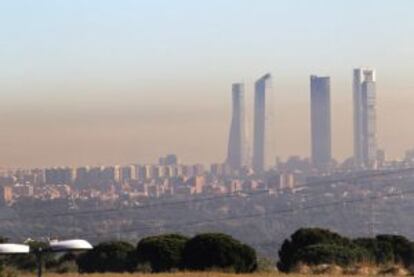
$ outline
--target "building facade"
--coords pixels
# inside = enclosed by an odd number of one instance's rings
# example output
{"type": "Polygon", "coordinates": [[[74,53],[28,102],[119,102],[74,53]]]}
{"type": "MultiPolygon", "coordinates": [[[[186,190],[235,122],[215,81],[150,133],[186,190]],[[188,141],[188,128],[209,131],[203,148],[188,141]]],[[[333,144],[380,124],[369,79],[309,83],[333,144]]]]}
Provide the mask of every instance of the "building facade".
{"type": "Polygon", "coordinates": [[[362,167],[373,167],[376,161],[377,149],[376,126],[376,78],[374,70],[365,68],[354,69],[353,76],[353,90],[354,112],[354,158],[357,166],[362,167]]]}
{"type": "Polygon", "coordinates": [[[240,170],[243,166],[247,165],[247,151],[246,130],[245,107],[244,84],[238,83],[232,85],[232,117],[228,145],[227,157],[226,162],[230,166],[232,170],[240,170]]]}
{"type": "Polygon", "coordinates": [[[254,109],[254,122],[253,145],[253,153],[252,166],[256,173],[260,173],[266,170],[275,164],[275,147],[274,124],[274,106],[272,92],[272,78],[270,74],[266,74],[258,80],[255,84],[254,109]]]}
{"type": "Polygon", "coordinates": [[[319,169],[327,169],[331,161],[331,112],[330,89],[330,77],[325,77],[311,76],[310,79],[311,108],[310,106],[311,114],[311,152],[312,162],[315,167],[319,169]]]}

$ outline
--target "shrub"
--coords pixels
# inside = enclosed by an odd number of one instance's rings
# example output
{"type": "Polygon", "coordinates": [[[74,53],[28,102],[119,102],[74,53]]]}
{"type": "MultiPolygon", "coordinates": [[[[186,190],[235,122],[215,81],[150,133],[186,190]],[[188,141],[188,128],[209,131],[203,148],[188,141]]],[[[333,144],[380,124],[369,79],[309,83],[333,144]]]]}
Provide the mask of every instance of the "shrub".
{"type": "Polygon", "coordinates": [[[126,242],[120,241],[113,241],[99,244],[92,250],[84,253],[79,256],[76,261],[79,269],[79,272],[83,273],[104,272],[124,272],[133,271],[136,266],[136,261],[135,248],[130,244],[126,242]]]}
{"type": "Polygon", "coordinates": [[[290,240],[285,240],[282,245],[279,251],[279,261],[277,264],[278,269],[283,272],[288,272],[292,270],[296,265],[299,260],[298,259],[296,254],[301,250],[308,246],[320,244],[324,244],[341,246],[346,247],[352,247],[353,245],[351,241],[347,238],[343,237],[338,234],[325,229],[315,228],[303,228],[298,230],[291,236],[290,240]]]}
{"type": "Polygon", "coordinates": [[[209,233],[205,234],[197,235],[186,243],[183,253],[183,267],[192,270],[204,270],[211,269],[230,270],[238,273],[247,272],[253,272],[257,267],[257,259],[255,250],[228,235],[217,233],[209,233]]]}
{"type": "Polygon", "coordinates": [[[259,257],[257,260],[257,270],[255,271],[262,273],[271,273],[276,271],[275,265],[273,261],[273,260],[263,257],[259,257]]]}
{"type": "Polygon", "coordinates": [[[367,259],[372,262],[374,262],[378,265],[388,264],[394,262],[394,256],[393,249],[390,243],[384,241],[380,241],[375,238],[359,238],[352,241],[359,247],[364,248],[367,252],[369,256],[367,259]]]}
{"type": "Polygon", "coordinates": [[[306,264],[311,265],[330,264],[334,264],[342,266],[347,266],[358,263],[363,261],[367,254],[366,250],[356,247],[343,246],[330,244],[316,244],[307,246],[301,249],[295,254],[294,259],[296,261],[300,261],[306,264]]]}
{"type": "Polygon", "coordinates": [[[19,276],[19,272],[16,269],[7,267],[7,268],[2,269],[0,272],[0,277],[15,277],[19,276]]]}
{"type": "MultiPolygon", "coordinates": [[[[6,258],[6,265],[13,267],[19,270],[26,271],[35,271],[37,268],[37,258],[35,252],[41,249],[47,249],[49,244],[42,242],[35,241],[31,241],[27,244],[29,244],[31,251],[29,255],[11,255],[6,258]]],[[[54,261],[54,254],[49,252],[44,252],[42,255],[42,260],[43,264],[47,266],[54,261]]]]}
{"type": "Polygon", "coordinates": [[[139,264],[144,264],[148,263],[153,272],[161,272],[170,271],[173,269],[179,268],[182,258],[183,251],[188,238],[180,235],[174,234],[169,234],[165,235],[155,236],[145,238],[140,241],[137,246],[137,258],[139,264]]]}
{"type": "Polygon", "coordinates": [[[406,238],[402,236],[392,235],[378,235],[376,238],[378,242],[386,243],[391,246],[394,257],[394,262],[398,264],[403,264],[406,268],[414,264],[414,244],[406,238]]]}
{"type": "Polygon", "coordinates": [[[379,265],[401,264],[408,268],[414,264],[414,244],[406,238],[402,236],[390,235],[380,235],[375,238],[360,238],[352,240],[327,230],[316,228],[310,228],[306,229],[300,229],[293,234],[289,240],[285,240],[279,251],[279,261],[277,265],[279,269],[284,272],[288,272],[295,268],[298,264],[307,264],[312,265],[325,264],[335,264],[345,266],[354,265],[362,262],[367,263],[375,263],[379,265]]]}

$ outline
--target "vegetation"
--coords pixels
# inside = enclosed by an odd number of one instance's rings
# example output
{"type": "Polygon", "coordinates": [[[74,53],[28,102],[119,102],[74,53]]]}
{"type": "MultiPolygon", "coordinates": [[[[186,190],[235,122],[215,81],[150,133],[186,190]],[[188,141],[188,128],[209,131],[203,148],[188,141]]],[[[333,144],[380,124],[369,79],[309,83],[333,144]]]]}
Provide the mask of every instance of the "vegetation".
{"type": "Polygon", "coordinates": [[[203,234],[196,236],[187,242],[184,249],[183,256],[183,267],[188,270],[198,270],[224,269],[238,273],[247,272],[253,272],[257,267],[257,260],[256,253],[254,249],[227,235],[223,234],[203,234]]]}
{"type": "Polygon", "coordinates": [[[277,264],[279,270],[283,272],[291,272],[296,270],[299,264],[314,265],[328,264],[337,265],[344,267],[354,266],[360,264],[371,264],[379,266],[384,266],[397,265],[401,264],[408,268],[414,265],[414,243],[401,236],[385,235],[380,235],[374,238],[360,238],[352,240],[335,233],[328,230],[316,228],[308,228],[304,229],[300,229],[293,234],[290,239],[284,241],[279,252],[279,261],[277,264]]]}
{"type": "Polygon", "coordinates": [[[99,244],[95,246],[93,250],[86,252],[78,257],[77,262],[78,267],[80,273],[107,272],[132,272],[136,266],[135,251],[134,246],[126,242],[120,241],[113,241],[99,244]]]}
{"type": "MultiPolygon", "coordinates": [[[[169,276],[220,276],[217,272],[242,274],[255,272],[254,276],[280,276],[275,269],[276,262],[265,259],[258,259],[255,250],[230,236],[222,233],[204,233],[190,238],[177,234],[169,234],[147,237],[138,242],[136,247],[127,242],[121,241],[113,241],[101,243],[95,246],[93,250],[79,254],[68,253],[64,255],[57,255],[53,253],[44,253],[43,261],[47,271],[61,274],[74,272],[103,274],[107,276],[117,276],[111,274],[124,273],[126,277],[129,273],[138,272],[145,273],[180,272],[169,276]],[[188,273],[193,271],[200,272],[195,275],[188,273]]],[[[279,260],[276,267],[283,273],[319,274],[336,275],[340,274],[361,275],[389,274],[396,275],[408,274],[410,269],[414,268],[414,243],[402,236],[390,235],[379,235],[374,238],[362,238],[350,239],[329,230],[317,228],[302,228],[293,233],[290,238],[286,239],[279,250],[279,260]]],[[[4,256],[0,258],[0,276],[23,276],[22,272],[33,273],[36,268],[36,259],[35,252],[28,255],[4,256]]],[[[45,248],[47,244],[36,242],[30,242],[33,249],[45,248]]]]}
{"type": "Polygon", "coordinates": [[[186,244],[189,239],[186,237],[176,234],[166,234],[168,235],[153,236],[145,238],[140,241],[137,246],[137,258],[138,264],[142,265],[149,264],[151,271],[156,272],[163,272],[170,271],[174,269],[177,269],[181,266],[183,251],[186,244]]]}
{"type": "MultiPolygon", "coordinates": [[[[335,276],[341,276],[341,274],[333,274],[325,273],[324,275],[304,274],[288,274],[290,275],[275,272],[271,273],[259,273],[237,274],[224,273],[214,272],[178,272],[174,273],[162,273],[154,275],[155,274],[139,274],[139,275],[132,273],[106,273],[98,274],[100,273],[90,274],[82,274],[81,277],[135,277],[139,276],[140,277],[296,277],[335,276]]],[[[71,274],[61,274],[47,273],[43,276],[48,277],[79,277],[80,275],[75,273],[71,274]]],[[[354,274],[350,275],[345,276],[359,277],[366,276],[369,274],[354,274]]],[[[20,277],[34,277],[34,274],[24,274],[22,275],[17,275],[20,277]]],[[[368,275],[371,276],[397,276],[390,273],[387,275],[368,275]]]]}

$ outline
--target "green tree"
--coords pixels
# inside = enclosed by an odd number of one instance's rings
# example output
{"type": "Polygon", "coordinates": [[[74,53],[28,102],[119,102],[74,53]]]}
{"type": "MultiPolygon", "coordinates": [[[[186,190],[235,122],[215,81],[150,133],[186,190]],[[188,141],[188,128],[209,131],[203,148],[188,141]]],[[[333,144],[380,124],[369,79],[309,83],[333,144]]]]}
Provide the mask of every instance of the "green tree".
{"type": "Polygon", "coordinates": [[[55,257],[54,253],[47,252],[48,244],[44,242],[35,241],[31,241],[27,244],[30,246],[30,255],[12,255],[7,258],[7,265],[14,267],[20,270],[27,271],[35,271],[37,268],[37,260],[36,251],[45,251],[42,256],[42,261],[43,265],[47,266],[52,263],[55,257]]]}
{"type": "Polygon", "coordinates": [[[149,263],[153,272],[162,272],[169,271],[175,268],[179,268],[180,264],[182,260],[182,255],[185,245],[189,238],[176,234],[168,234],[166,235],[154,236],[145,238],[140,241],[137,246],[137,258],[139,264],[144,264],[149,263]]]}
{"type": "Polygon", "coordinates": [[[120,241],[112,241],[98,244],[93,250],[84,253],[79,256],[76,261],[79,269],[79,272],[84,273],[101,272],[99,273],[108,272],[130,272],[134,270],[136,266],[136,257],[135,250],[134,246],[126,242],[120,241]]]}
{"type": "Polygon", "coordinates": [[[366,250],[362,248],[345,246],[329,244],[316,244],[307,246],[301,249],[296,253],[295,252],[294,260],[299,261],[303,263],[311,265],[326,264],[334,264],[342,266],[346,266],[350,265],[364,261],[365,257],[368,255],[366,250]]]}
{"type": "Polygon", "coordinates": [[[389,244],[392,249],[394,257],[394,262],[403,264],[404,266],[408,267],[414,264],[414,244],[406,238],[402,236],[394,235],[378,235],[376,238],[378,242],[386,243],[389,244]]]}
{"type": "Polygon", "coordinates": [[[353,240],[354,244],[366,250],[369,256],[368,259],[373,262],[379,265],[384,264],[394,263],[394,258],[393,247],[389,242],[385,241],[380,241],[375,238],[358,238],[353,240]]]}
{"type": "Polygon", "coordinates": [[[326,229],[316,228],[301,228],[291,235],[291,238],[284,241],[279,251],[279,261],[277,264],[278,269],[283,272],[289,272],[300,261],[297,253],[303,249],[309,246],[313,245],[324,244],[340,246],[345,247],[353,247],[352,241],[347,238],[343,237],[336,233],[326,229]]]}
{"type": "Polygon", "coordinates": [[[257,267],[257,260],[256,253],[254,249],[227,235],[218,233],[209,233],[207,234],[200,234],[191,239],[186,243],[183,254],[183,267],[192,270],[206,270],[214,268],[234,271],[238,273],[247,272],[253,272],[257,267]]]}

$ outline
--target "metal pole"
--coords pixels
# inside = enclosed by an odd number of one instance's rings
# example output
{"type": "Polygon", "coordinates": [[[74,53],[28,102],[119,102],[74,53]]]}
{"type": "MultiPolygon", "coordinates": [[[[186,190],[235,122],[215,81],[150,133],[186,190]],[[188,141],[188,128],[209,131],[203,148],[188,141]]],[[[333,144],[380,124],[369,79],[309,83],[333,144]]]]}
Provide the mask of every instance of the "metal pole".
{"type": "Polygon", "coordinates": [[[42,249],[40,248],[36,251],[37,265],[37,277],[42,277],[42,249]]]}

